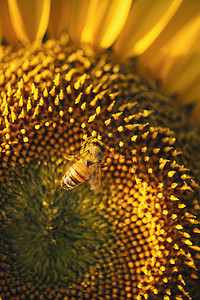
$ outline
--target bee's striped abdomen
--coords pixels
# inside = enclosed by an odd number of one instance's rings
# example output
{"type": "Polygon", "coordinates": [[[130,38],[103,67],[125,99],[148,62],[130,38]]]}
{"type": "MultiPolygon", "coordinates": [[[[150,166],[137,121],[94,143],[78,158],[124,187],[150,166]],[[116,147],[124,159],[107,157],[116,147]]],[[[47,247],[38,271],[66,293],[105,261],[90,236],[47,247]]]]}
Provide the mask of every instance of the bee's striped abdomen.
{"type": "Polygon", "coordinates": [[[71,166],[65,174],[62,179],[62,183],[61,183],[63,188],[67,189],[71,189],[82,183],[87,179],[83,174],[83,173],[82,169],[81,169],[79,164],[75,163],[75,164],[71,166]]]}

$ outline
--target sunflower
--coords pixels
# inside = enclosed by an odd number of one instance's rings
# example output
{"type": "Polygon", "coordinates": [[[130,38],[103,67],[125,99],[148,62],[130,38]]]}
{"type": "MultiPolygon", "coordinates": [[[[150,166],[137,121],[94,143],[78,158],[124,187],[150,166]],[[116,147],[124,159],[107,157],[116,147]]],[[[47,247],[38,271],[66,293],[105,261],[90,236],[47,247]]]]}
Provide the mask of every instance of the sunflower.
{"type": "Polygon", "coordinates": [[[183,1],[31,1],[1,0],[1,20],[2,40],[0,66],[0,149],[1,167],[0,172],[1,270],[0,299],[137,299],[158,299],[168,300],[199,299],[200,244],[199,240],[200,224],[199,185],[200,175],[199,103],[199,50],[200,4],[183,1]],[[63,189],[60,182],[68,167],[69,156],[79,156],[84,143],[91,137],[106,147],[105,164],[98,165],[98,179],[102,187],[96,194],[90,187],[90,181],[86,181],[70,190],[63,189]]]}

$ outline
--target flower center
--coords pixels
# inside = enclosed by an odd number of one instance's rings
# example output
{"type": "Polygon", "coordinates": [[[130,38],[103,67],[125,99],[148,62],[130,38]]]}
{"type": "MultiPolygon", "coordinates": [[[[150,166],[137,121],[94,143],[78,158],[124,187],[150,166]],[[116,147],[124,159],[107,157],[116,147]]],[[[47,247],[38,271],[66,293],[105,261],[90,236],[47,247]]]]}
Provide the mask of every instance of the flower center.
{"type": "Polygon", "coordinates": [[[25,280],[45,281],[46,283],[55,281],[59,278],[60,282],[78,282],[88,270],[95,266],[102,257],[102,248],[109,235],[107,222],[104,217],[103,209],[106,205],[106,197],[102,194],[94,195],[86,182],[70,192],[61,188],[60,184],[60,180],[63,173],[63,165],[60,160],[48,161],[38,162],[28,168],[21,168],[15,171],[7,185],[5,198],[9,198],[9,202],[6,200],[2,208],[4,212],[3,223],[3,234],[4,248],[8,249],[8,255],[13,263],[11,267],[18,277],[21,277],[25,280]]]}

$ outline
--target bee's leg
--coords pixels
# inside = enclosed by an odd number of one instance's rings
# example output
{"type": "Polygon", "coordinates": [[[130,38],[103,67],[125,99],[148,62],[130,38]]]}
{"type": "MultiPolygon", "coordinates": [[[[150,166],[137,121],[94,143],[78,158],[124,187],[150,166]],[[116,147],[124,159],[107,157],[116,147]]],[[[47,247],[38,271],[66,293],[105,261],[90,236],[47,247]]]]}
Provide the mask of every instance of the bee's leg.
{"type": "Polygon", "coordinates": [[[65,156],[65,159],[69,160],[73,161],[71,160],[76,160],[77,159],[76,156],[70,155],[69,156],[65,156]]]}

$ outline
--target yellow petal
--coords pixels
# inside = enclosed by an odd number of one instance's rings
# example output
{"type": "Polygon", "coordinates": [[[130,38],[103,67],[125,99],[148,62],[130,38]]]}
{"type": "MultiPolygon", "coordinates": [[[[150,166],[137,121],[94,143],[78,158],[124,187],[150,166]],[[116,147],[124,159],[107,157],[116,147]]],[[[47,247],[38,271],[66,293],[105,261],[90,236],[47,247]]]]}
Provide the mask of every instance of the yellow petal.
{"type": "Polygon", "coordinates": [[[8,4],[10,12],[11,18],[12,23],[18,37],[22,42],[25,42],[37,40],[41,40],[43,37],[46,31],[49,19],[50,9],[50,0],[8,0],[8,4]]]}
{"type": "Polygon", "coordinates": [[[100,2],[99,0],[92,0],[94,1],[90,1],[87,12],[85,25],[82,32],[81,39],[82,42],[93,44],[96,28],[100,27],[99,26],[99,23],[102,17],[101,16],[104,12],[105,8],[102,8],[107,5],[105,1],[100,2]]]}
{"type": "Polygon", "coordinates": [[[120,1],[113,1],[110,7],[109,8],[108,12],[101,27],[101,34],[99,34],[99,37],[102,37],[100,42],[100,46],[106,48],[110,47],[113,43],[121,31],[122,27],[123,27],[128,16],[132,1],[128,0],[122,0],[120,1]]]}
{"type": "MultiPolygon", "coordinates": [[[[172,63],[173,65],[173,60],[172,55],[167,62],[166,58],[168,51],[174,51],[178,52],[178,49],[185,53],[189,50],[185,50],[191,45],[189,43],[185,43],[185,47],[180,40],[178,42],[177,38],[182,29],[182,38],[190,38],[184,34],[185,27],[186,29],[188,24],[192,24],[193,21],[199,13],[200,9],[200,1],[194,1],[192,2],[188,0],[184,0],[174,16],[151,46],[140,56],[139,61],[139,67],[147,67],[151,68],[156,76],[159,76],[162,71],[162,66],[165,66],[166,70],[162,72],[168,73],[167,69],[170,70],[172,63]],[[170,44],[173,39],[175,47],[176,48],[172,49],[172,44],[170,44]]],[[[189,31],[189,35],[191,34],[189,31]]]]}
{"type": "Polygon", "coordinates": [[[79,43],[80,43],[82,32],[85,25],[86,19],[87,14],[90,3],[90,0],[72,0],[74,1],[70,1],[69,21],[69,33],[70,37],[74,42],[79,43]]]}
{"type": "Polygon", "coordinates": [[[132,1],[128,0],[114,0],[112,1],[91,1],[90,9],[88,12],[86,25],[84,29],[82,37],[82,41],[86,42],[90,41],[97,47],[101,47],[106,48],[110,47],[116,39],[125,23],[131,6],[132,1]]]}
{"type": "Polygon", "coordinates": [[[185,65],[185,68],[182,69],[182,72],[179,72],[179,74],[177,74],[177,78],[174,82],[170,81],[168,84],[169,89],[173,91],[178,91],[180,96],[181,101],[184,102],[196,101],[197,99],[200,100],[199,98],[200,92],[199,94],[200,88],[200,54],[192,55],[185,65]]]}
{"type": "Polygon", "coordinates": [[[176,61],[174,61],[171,67],[171,71],[165,79],[164,85],[171,91],[180,93],[181,94],[185,95],[185,101],[189,101],[186,95],[191,88],[189,87],[193,86],[196,81],[200,79],[200,54],[195,54],[197,55],[193,55],[187,60],[189,61],[185,62],[185,58],[184,56],[178,57],[176,61]]]}
{"type": "Polygon", "coordinates": [[[197,50],[193,48],[194,43],[199,39],[200,33],[200,15],[198,15],[184,26],[182,27],[180,31],[175,34],[171,40],[167,43],[163,49],[163,50],[171,56],[175,56],[186,55],[190,52],[190,53],[197,50]]]}
{"type": "Polygon", "coordinates": [[[154,71],[154,75],[155,75],[162,79],[163,86],[170,91],[178,93],[182,102],[196,101],[197,99],[199,89],[200,69],[200,56],[199,52],[200,48],[200,16],[198,15],[192,18],[185,24],[168,40],[163,47],[160,47],[160,51],[155,52],[157,55],[152,56],[151,60],[147,63],[154,71]]]}
{"type": "MultiPolygon", "coordinates": [[[[175,90],[179,86],[178,90],[180,90],[181,86],[184,86],[183,78],[186,68],[191,68],[192,61],[188,64],[190,57],[193,53],[197,51],[197,49],[195,46],[196,41],[198,41],[200,36],[200,16],[197,17],[181,28],[181,30],[175,34],[173,38],[163,47],[161,57],[163,56],[162,60],[163,62],[163,66],[159,68],[160,76],[163,80],[167,86],[169,86],[171,90],[175,90]],[[179,84],[182,79],[182,85],[179,84]]],[[[191,71],[189,76],[192,76],[191,71]]],[[[193,78],[188,77],[189,80],[193,78]]]]}
{"type": "Polygon", "coordinates": [[[0,8],[1,6],[0,13],[0,24],[1,38],[5,38],[6,41],[12,44],[16,44],[18,41],[17,37],[12,25],[9,13],[8,5],[7,1],[3,0],[0,0],[0,8]]]}
{"type": "Polygon", "coordinates": [[[122,32],[116,44],[115,49],[120,55],[127,56],[139,55],[143,53],[154,41],[169,21],[173,16],[181,4],[182,0],[167,0],[163,1],[157,0],[148,0],[138,1],[138,0],[134,2],[129,16],[122,32]]]}
{"type": "Polygon", "coordinates": [[[49,22],[48,28],[48,32],[51,38],[59,39],[61,32],[67,31],[67,30],[69,27],[70,14],[71,12],[70,7],[70,3],[72,6],[72,2],[68,0],[51,0],[51,6],[49,22]]]}

